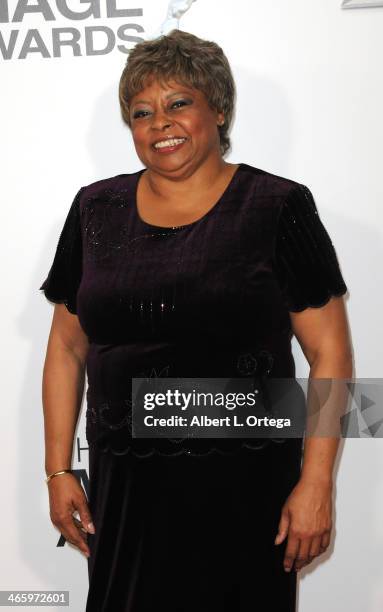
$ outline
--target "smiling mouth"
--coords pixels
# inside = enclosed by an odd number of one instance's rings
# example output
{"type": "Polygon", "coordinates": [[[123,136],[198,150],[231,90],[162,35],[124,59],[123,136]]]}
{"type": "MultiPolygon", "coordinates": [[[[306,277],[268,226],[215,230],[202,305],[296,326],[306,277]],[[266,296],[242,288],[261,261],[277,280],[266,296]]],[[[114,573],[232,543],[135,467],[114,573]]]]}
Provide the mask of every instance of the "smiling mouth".
{"type": "Polygon", "coordinates": [[[158,152],[172,151],[177,149],[181,147],[187,140],[187,138],[184,137],[180,138],[173,138],[165,139],[154,144],[152,146],[153,149],[158,152]]]}

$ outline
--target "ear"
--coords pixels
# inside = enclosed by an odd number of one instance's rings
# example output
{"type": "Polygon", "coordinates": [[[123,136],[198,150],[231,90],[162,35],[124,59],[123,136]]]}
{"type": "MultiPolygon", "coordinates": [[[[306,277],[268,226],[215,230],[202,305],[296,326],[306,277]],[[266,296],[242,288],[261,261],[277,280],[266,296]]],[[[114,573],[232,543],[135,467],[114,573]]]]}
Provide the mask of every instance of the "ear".
{"type": "Polygon", "coordinates": [[[219,112],[217,115],[217,124],[218,126],[222,126],[224,124],[225,120],[224,114],[223,112],[219,112]]]}

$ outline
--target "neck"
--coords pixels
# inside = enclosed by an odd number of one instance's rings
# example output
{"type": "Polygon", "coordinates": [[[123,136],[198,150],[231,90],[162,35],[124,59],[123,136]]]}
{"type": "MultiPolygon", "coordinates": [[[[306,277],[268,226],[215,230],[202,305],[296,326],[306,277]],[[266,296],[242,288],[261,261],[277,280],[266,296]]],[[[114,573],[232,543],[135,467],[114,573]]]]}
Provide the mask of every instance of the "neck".
{"type": "Polygon", "coordinates": [[[144,173],[147,187],[153,196],[163,199],[179,198],[187,194],[189,199],[193,193],[197,193],[206,192],[215,187],[231,170],[232,164],[225,163],[221,158],[216,160],[202,162],[199,166],[191,168],[190,166],[178,169],[175,171],[163,172],[149,167],[144,173]]]}

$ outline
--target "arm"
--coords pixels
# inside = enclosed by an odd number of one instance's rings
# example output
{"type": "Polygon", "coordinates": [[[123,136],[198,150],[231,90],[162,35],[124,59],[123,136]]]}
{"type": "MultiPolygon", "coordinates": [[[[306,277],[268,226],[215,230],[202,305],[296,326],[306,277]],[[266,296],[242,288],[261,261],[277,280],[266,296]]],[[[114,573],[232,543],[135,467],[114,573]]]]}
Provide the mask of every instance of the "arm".
{"type": "MultiPolygon", "coordinates": [[[[301,568],[326,549],[329,543],[331,530],[331,507],[333,468],[340,439],[336,437],[306,437],[305,441],[301,477],[285,504],[283,510],[276,543],[281,543],[288,533],[289,537],[284,564],[288,572],[295,562],[295,569],[301,568]]],[[[351,340],[349,334],[343,297],[332,297],[325,306],[318,308],[307,308],[300,312],[290,312],[293,331],[310,365],[310,379],[323,378],[343,379],[352,377],[353,366],[351,340]]]]}
{"type": "MultiPolygon", "coordinates": [[[[56,304],[49,336],[43,372],[42,391],[45,439],[45,468],[47,475],[59,470],[71,467],[74,434],[81,405],[85,378],[85,362],[88,349],[88,340],[79,323],[77,316],[70,313],[64,304],[56,304]]],[[[91,519],[83,489],[72,474],[61,474],[51,479],[48,484],[52,522],[58,527],[66,539],[79,547],[86,554],[90,553],[81,528],[87,529],[91,519]],[[71,514],[77,509],[82,522],[77,521],[71,514]]]]}
{"type": "MultiPolygon", "coordinates": [[[[323,308],[310,308],[298,313],[290,313],[293,331],[310,366],[309,379],[321,378],[343,379],[352,377],[353,367],[352,350],[343,298],[332,297],[323,308]]],[[[311,481],[317,484],[321,482],[332,483],[332,473],[340,438],[312,437],[307,437],[305,441],[301,476],[302,480],[311,481]]]]}
{"type": "Polygon", "coordinates": [[[62,304],[55,304],[51,328],[48,341],[43,373],[42,390],[45,436],[45,468],[47,475],[57,470],[71,467],[74,434],[80,409],[85,379],[85,362],[88,346],[87,339],[78,321],[78,317],[68,312],[67,308],[62,304]]]}

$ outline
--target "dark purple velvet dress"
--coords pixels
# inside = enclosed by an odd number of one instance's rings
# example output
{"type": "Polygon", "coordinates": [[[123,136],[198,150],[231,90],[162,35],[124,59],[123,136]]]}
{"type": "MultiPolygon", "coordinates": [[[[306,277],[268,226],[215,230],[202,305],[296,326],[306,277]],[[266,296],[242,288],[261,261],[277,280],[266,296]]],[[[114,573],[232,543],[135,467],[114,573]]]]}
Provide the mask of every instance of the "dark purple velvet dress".
{"type": "Polygon", "coordinates": [[[76,314],[89,339],[86,432],[89,445],[89,503],[97,533],[88,537],[91,555],[88,561],[89,587],[86,612],[153,612],[161,608],[169,612],[248,612],[252,611],[291,612],[295,610],[296,574],[282,569],[286,540],[277,547],[274,543],[283,503],[300,477],[302,439],[140,439],[131,437],[131,377],[295,377],[295,366],[291,350],[292,333],[289,312],[324,305],[330,298],[347,292],[332,242],[321,221],[311,193],[306,186],[243,163],[214,207],[194,223],[171,228],[152,226],[138,216],[135,194],[142,170],[101,180],[80,189],[71,205],[49,273],[41,288],[52,302],[65,303],[69,311],[76,314]]]}

